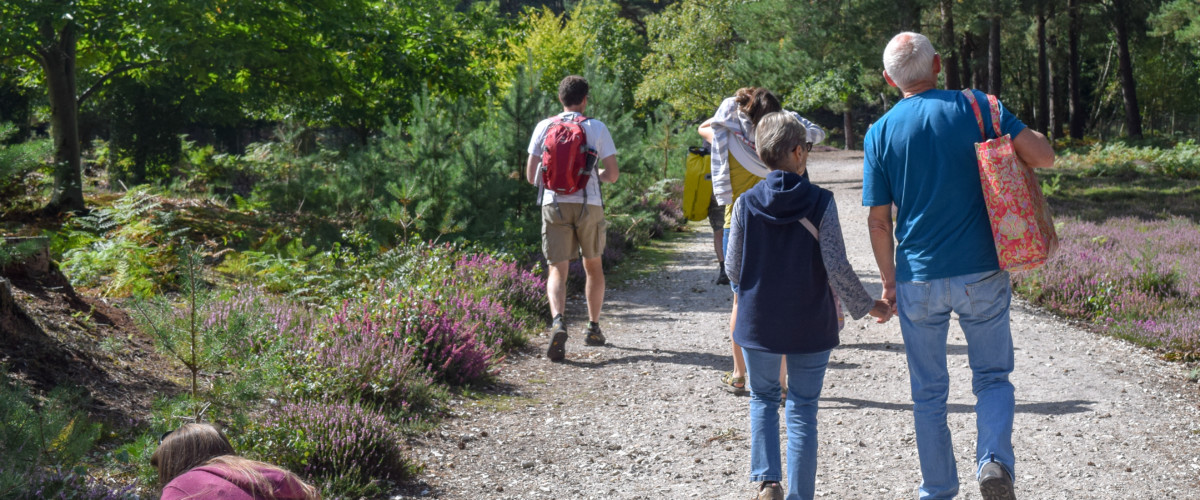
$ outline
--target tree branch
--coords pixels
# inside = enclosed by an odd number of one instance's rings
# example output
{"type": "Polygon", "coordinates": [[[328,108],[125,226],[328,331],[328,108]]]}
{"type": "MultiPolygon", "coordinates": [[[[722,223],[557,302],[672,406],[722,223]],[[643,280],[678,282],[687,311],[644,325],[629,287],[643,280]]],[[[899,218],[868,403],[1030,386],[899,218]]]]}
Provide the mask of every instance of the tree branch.
{"type": "Polygon", "coordinates": [[[108,79],[119,74],[127,71],[144,67],[161,62],[157,60],[134,64],[120,65],[102,76],[77,98],[77,106],[81,106],[83,102],[99,89],[108,79]]]}

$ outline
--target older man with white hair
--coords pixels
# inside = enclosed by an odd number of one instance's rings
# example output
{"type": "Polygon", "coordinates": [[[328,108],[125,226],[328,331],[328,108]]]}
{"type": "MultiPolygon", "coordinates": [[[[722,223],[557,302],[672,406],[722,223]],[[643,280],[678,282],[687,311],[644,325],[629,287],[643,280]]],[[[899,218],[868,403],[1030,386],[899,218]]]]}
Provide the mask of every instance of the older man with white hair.
{"type": "MultiPolygon", "coordinates": [[[[937,89],[941,61],[927,37],[908,31],[895,36],[884,49],[884,79],[901,90],[903,99],[871,126],[864,140],[863,205],[870,207],[868,221],[873,250],[882,276],[885,299],[897,307],[909,367],[916,435],[922,478],[920,499],[947,499],[958,495],[959,483],[950,432],[946,421],[949,386],[946,345],[951,311],[957,314],[967,342],[977,421],[976,474],[984,500],[1013,499],[1014,456],[1011,439],[1015,409],[1014,389],[1009,379],[1015,362],[1009,319],[1011,288],[1008,273],[1000,269],[977,168],[974,144],[982,140],[972,106],[963,92],[937,89]],[[893,223],[893,203],[897,209],[893,223]]],[[[1002,106],[999,131],[993,131],[987,105],[981,109],[989,138],[1009,133],[1017,153],[1028,166],[1052,166],[1055,153],[1043,135],[1029,128],[1002,106]]],[[[975,90],[977,102],[987,103],[986,95],[975,90]]]]}

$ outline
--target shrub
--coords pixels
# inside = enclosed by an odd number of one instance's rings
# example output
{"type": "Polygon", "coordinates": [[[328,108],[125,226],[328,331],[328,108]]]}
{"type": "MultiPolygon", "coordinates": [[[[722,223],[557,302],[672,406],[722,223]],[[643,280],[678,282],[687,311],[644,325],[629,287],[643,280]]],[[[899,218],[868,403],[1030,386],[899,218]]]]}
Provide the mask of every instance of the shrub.
{"type": "Polygon", "coordinates": [[[52,240],[52,250],[63,253],[63,271],[75,286],[98,287],[105,296],[148,296],[174,281],[174,275],[170,271],[174,266],[174,250],[170,244],[173,235],[163,230],[168,224],[169,215],[160,210],[161,202],[148,188],[140,187],[127,192],[109,207],[96,209],[89,215],[76,218],[52,240]]]}
{"type": "Polygon", "coordinates": [[[37,241],[31,240],[27,240],[14,244],[9,244],[0,239],[0,269],[17,262],[22,262],[45,247],[37,241]]]}
{"type": "Polygon", "coordinates": [[[245,307],[235,307],[236,302],[222,302],[217,295],[200,281],[200,257],[197,249],[184,248],[180,258],[184,266],[185,290],[178,304],[171,297],[159,296],[155,300],[138,303],[136,307],[139,325],[151,334],[160,350],[176,360],[191,373],[190,392],[193,400],[198,401],[200,397],[198,379],[201,372],[214,373],[227,362],[227,355],[245,347],[254,315],[246,313],[245,307]]]}
{"type": "Polygon", "coordinates": [[[1095,144],[1086,153],[1067,154],[1059,162],[1059,166],[1080,168],[1090,175],[1101,176],[1145,173],[1163,175],[1170,177],[1193,179],[1200,178],[1200,145],[1190,140],[1176,144],[1173,148],[1141,147],[1131,146],[1120,143],[1095,144]]]}
{"type": "MultiPolygon", "coordinates": [[[[10,145],[3,144],[17,133],[17,128],[10,123],[4,122],[0,124],[0,201],[0,213],[14,207],[12,205],[21,195],[26,194],[28,179],[43,162],[48,159],[52,151],[52,144],[49,139],[39,140],[10,145]]],[[[30,184],[36,188],[43,184],[35,182],[30,184]]]]}
{"type": "Polygon", "coordinates": [[[222,324],[227,331],[237,325],[244,325],[240,335],[227,337],[229,348],[217,362],[226,372],[213,380],[213,401],[256,401],[285,386],[290,378],[287,373],[288,354],[296,348],[297,342],[316,327],[317,317],[306,307],[281,297],[265,294],[253,287],[243,287],[206,305],[203,322],[204,328],[217,328],[222,324]]]}
{"type": "MultiPolygon", "coordinates": [[[[0,420],[5,423],[0,429],[0,496],[7,492],[17,492],[16,499],[25,496],[37,487],[40,475],[48,468],[77,466],[99,437],[99,425],[89,422],[81,408],[79,397],[74,391],[64,387],[56,388],[48,394],[43,402],[36,402],[24,388],[10,383],[5,370],[0,370],[0,420]]],[[[44,486],[54,486],[51,481],[44,486]]]]}
{"type": "Polygon", "coordinates": [[[455,288],[471,290],[477,298],[490,297],[495,302],[509,306],[527,315],[537,316],[545,313],[547,302],[545,291],[545,279],[532,271],[523,269],[513,262],[507,262],[486,254],[464,254],[454,264],[455,288]]]}
{"type": "MultiPolygon", "coordinates": [[[[346,300],[358,300],[376,293],[380,280],[390,280],[406,286],[413,282],[438,282],[447,274],[455,252],[448,246],[419,243],[401,245],[378,254],[372,254],[373,249],[361,250],[336,244],[329,250],[321,251],[315,246],[306,246],[302,240],[294,239],[284,244],[273,238],[259,250],[231,254],[218,269],[239,279],[256,282],[267,291],[285,294],[308,305],[319,308],[336,309],[346,300]]],[[[347,233],[350,239],[359,240],[359,247],[368,246],[360,233],[347,233]]]]}
{"type": "Polygon", "coordinates": [[[296,363],[299,392],[313,396],[362,397],[370,401],[389,405],[404,412],[426,406],[431,399],[429,387],[432,381],[422,370],[417,346],[407,342],[407,323],[404,312],[395,306],[394,301],[381,300],[352,305],[348,300],[340,310],[326,318],[320,328],[301,333],[296,340],[296,354],[301,357],[296,363]]]}
{"type": "Polygon", "coordinates": [[[29,479],[28,489],[20,494],[27,494],[29,498],[53,498],[65,500],[135,500],[139,498],[134,489],[131,485],[113,489],[90,477],[81,470],[66,470],[58,466],[47,471],[43,471],[35,474],[29,479]]]}
{"type": "Polygon", "coordinates": [[[505,310],[488,300],[458,296],[444,297],[440,300],[420,299],[410,294],[408,302],[411,318],[406,327],[406,337],[421,346],[422,361],[427,371],[440,380],[453,384],[465,384],[483,377],[496,360],[496,353],[502,347],[504,334],[500,329],[520,329],[504,322],[511,319],[505,310]]]}
{"type": "Polygon", "coordinates": [[[647,244],[650,240],[661,237],[666,233],[686,223],[683,216],[680,202],[681,190],[679,183],[668,180],[657,184],[639,198],[631,207],[628,215],[611,218],[607,235],[608,239],[608,247],[622,253],[647,244]]]}
{"type": "Polygon", "coordinates": [[[349,497],[369,496],[381,493],[383,489],[376,480],[398,480],[403,479],[407,465],[399,446],[400,436],[395,426],[381,414],[357,404],[334,404],[314,402],[284,405],[267,413],[259,430],[259,454],[282,466],[312,478],[327,491],[336,491],[338,495],[349,497]]]}
{"type": "Polygon", "coordinates": [[[1060,252],[1043,267],[1033,272],[1014,274],[1015,285],[1035,302],[1061,314],[1094,322],[1110,333],[1150,346],[1161,346],[1180,352],[1195,352],[1200,349],[1195,327],[1200,316],[1191,313],[1200,303],[1200,258],[1194,250],[1200,246],[1200,228],[1183,218],[1149,222],[1121,217],[1098,224],[1072,220],[1060,224],[1060,252]]]}

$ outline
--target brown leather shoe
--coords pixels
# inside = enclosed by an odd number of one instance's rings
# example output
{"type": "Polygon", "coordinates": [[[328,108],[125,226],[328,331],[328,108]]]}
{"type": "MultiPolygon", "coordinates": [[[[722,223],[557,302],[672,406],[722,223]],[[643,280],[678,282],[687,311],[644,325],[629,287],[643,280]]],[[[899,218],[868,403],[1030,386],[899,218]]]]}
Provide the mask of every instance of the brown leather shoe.
{"type": "Polygon", "coordinates": [[[779,482],[770,481],[761,483],[756,500],[784,500],[784,493],[779,482]]]}

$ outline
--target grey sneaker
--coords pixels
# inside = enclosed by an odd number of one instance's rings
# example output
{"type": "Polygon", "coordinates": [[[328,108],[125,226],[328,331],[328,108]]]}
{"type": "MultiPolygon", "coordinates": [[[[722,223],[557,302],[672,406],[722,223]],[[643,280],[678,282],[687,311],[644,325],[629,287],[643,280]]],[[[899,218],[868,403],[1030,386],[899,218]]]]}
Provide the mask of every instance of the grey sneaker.
{"type": "Polygon", "coordinates": [[[585,343],[590,346],[601,346],[605,345],[606,339],[602,333],[598,322],[589,322],[585,339],[585,343]]]}
{"type": "Polygon", "coordinates": [[[984,465],[980,472],[979,481],[980,491],[984,500],[1015,500],[1015,496],[1012,479],[1002,465],[997,462],[993,461],[984,465]]]}
{"type": "Polygon", "coordinates": [[[784,494],[781,486],[779,482],[770,481],[772,482],[763,482],[760,487],[756,500],[784,500],[784,494]]]}
{"type": "Polygon", "coordinates": [[[565,346],[568,336],[561,314],[554,318],[551,329],[552,333],[552,339],[549,347],[547,351],[547,358],[552,361],[562,361],[565,357],[565,346]]]}

